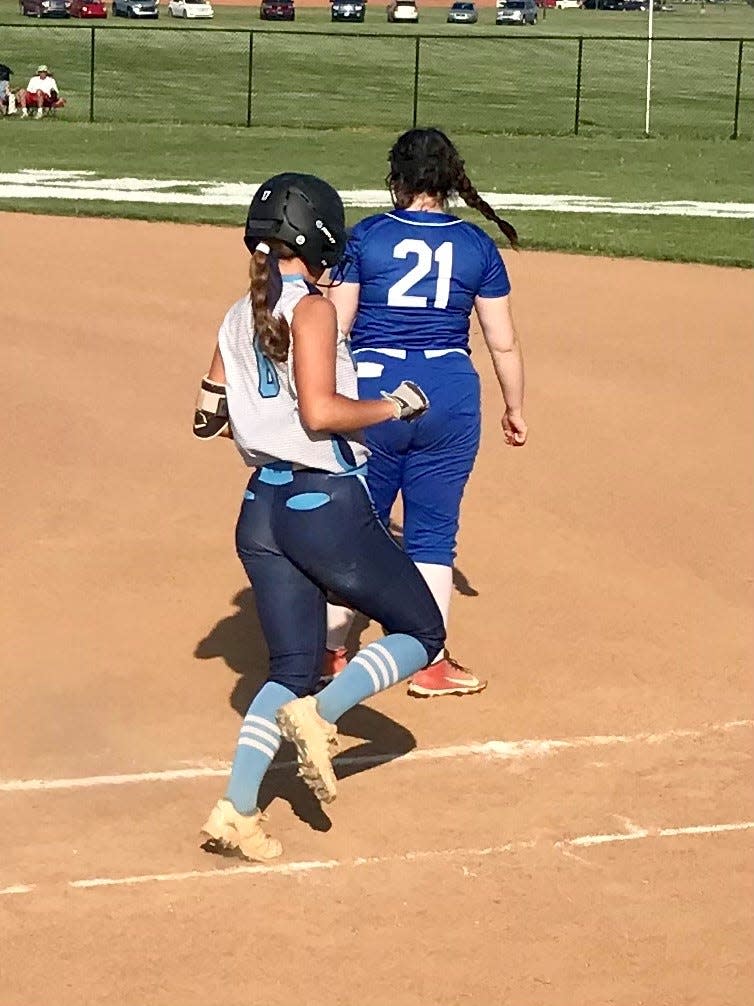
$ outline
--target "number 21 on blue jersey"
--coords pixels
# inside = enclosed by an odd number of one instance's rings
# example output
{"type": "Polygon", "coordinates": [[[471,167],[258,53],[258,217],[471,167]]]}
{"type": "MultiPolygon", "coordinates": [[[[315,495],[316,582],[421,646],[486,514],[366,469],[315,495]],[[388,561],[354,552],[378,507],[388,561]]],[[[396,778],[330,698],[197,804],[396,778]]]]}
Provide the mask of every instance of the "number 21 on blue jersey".
{"type": "Polygon", "coordinates": [[[416,262],[410,270],[388,290],[387,303],[389,307],[424,308],[429,307],[429,300],[427,296],[409,293],[415,286],[432,272],[433,263],[437,263],[437,278],[432,306],[437,309],[443,309],[448,306],[453,262],[453,243],[447,240],[434,250],[424,241],[419,239],[404,239],[393,248],[393,259],[403,259],[416,258],[416,262]]]}

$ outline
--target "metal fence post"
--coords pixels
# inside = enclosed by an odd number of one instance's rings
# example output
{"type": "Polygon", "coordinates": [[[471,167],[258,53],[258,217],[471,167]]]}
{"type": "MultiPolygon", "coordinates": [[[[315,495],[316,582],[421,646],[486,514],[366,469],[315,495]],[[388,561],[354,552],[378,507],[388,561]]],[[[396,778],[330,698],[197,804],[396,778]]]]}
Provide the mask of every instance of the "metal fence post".
{"type": "Polygon", "coordinates": [[[742,69],[744,40],[740,38],[738,47],[736,85],[735,91],[734,118],[733,130],[731,138],[736,140],[738,136],[739,116],[740,104],[742,69]]]}
{"type": "Polygon", "coordinates": [[[89,123],[94,122],[95,114],[95,33],[96,29],[93,25],[90,30],[90,74],[89,89],[89,123]]]}
{"type": "Polygon", "coordinates": [[[579,135],[580,115],[581,91],[582,78],[583,50],[584,37],[580,36],[578,40],[577,72],[576,79],[576,92],[575,103],[574,126],[574,134],[579,135]]]}
{"type": "Polygon", "coordinates": [[[252,112],[252,93],[253,71],[253,53],[254,31],[250,29],[249,34],[248,59],[247,94],[246,128],[251,126],[252,112]]]}
{"type": "Polygon", "coordinates": [[[418,97],[419,87],[420,65],[420,46],[421,36],[417,35],[415,39],[414,83],[413,90],[413,107],[412,122],[413,128],[416,128],[418,120],[418,97]]]}

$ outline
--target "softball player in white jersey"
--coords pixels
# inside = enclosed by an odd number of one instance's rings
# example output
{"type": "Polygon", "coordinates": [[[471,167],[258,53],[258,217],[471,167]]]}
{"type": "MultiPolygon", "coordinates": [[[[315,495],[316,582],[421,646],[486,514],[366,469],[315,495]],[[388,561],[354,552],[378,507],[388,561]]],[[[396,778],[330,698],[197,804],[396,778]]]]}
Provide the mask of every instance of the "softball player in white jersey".
{"type": "Polygon", "coordinates": [[[210,373],[202,383],[194,424],[195,434],[206,439],[229,431],[245,463],[256,469],[246,488],[236,529],[236,548],[253,588],[260,621],[270,652],[268,680],[253,700],[242,725],[226,794],[216,804],[203,828],[203,849],[262,861],[281,855],[281,843],[265,833],[258,805],[258,789],[283,737],[296,744],[301,774],[321,801],[333,800],[337,790],[331,761],[336,745],[336,722],[345,711],[372,695],[403,680],[433,659],[445,644],[442,616],[418,569],[386,533],[376,516],[363,476],[367,454],[359,432],[362,427],[420,416],[429,404],[421,389],[408,381],[376,401],[357,401],[357,379],[346,341],[338,334],[335,309],[313,286],[326,268],[337,264],[345,246],[345,218],[341,199],[326,182],[309,175],[283,174],[261,185],[250,207],[244,239],[251,252],[250,293],[233,305],[223,321],[210,373]],[[387,636],[361,650],[334,682],[313,697],[325,649],[327,593],[331,592],[384,625],[387,636]]]}

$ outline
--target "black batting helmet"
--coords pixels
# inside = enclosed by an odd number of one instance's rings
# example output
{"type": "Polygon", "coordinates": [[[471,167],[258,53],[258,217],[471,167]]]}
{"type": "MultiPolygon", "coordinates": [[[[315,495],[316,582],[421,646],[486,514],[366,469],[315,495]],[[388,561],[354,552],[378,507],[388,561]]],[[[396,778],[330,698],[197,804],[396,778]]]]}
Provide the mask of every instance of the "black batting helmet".
{"type": "Polygon", "coordinates": [[[260,186],[253,198],[248,211],[244,240],[247,247],[253,253],[259,241],[273,239],[281,241],[312,267],[332,267],[338,263],[344,252],[346,241],[345,213],[342,201],[336,190],[326,182],[313,175],[294,173],[282,173],[271,178],[260,186]]]}

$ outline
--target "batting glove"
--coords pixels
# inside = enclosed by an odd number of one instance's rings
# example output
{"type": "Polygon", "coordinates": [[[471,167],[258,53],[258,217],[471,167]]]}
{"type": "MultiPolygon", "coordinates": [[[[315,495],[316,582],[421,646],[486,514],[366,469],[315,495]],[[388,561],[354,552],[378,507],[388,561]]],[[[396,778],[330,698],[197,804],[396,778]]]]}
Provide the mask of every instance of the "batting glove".
{"type": "Polygon", "coordinates": [[[430,404],[427,396],[418,385],[410,381],[403,381],[392,393],[380,392],[383,398],[393,403],[396,411],[395,418],[409,422],[413,421],[426,412],[430,404]]]}

